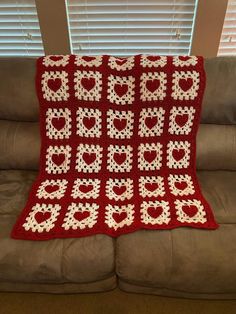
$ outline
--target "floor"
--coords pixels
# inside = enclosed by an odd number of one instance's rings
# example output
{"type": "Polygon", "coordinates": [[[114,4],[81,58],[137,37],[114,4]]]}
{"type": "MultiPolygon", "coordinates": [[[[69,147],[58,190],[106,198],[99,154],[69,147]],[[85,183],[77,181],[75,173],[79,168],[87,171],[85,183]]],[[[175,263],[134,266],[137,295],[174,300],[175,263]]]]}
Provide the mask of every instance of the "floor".
{"type": "Polygon", "coordinates": [[[0,314],[55,314],[64,314],[68,313],[83,314],[170,314],[232,314],[236,313],[236,300],[219,301],[213,300],[192,300],[171,298],[147,295],[132,294],[123,292],[117,289],[104,293],[65,295],[36,294],[24,293],[0,293],[0,314]]]}

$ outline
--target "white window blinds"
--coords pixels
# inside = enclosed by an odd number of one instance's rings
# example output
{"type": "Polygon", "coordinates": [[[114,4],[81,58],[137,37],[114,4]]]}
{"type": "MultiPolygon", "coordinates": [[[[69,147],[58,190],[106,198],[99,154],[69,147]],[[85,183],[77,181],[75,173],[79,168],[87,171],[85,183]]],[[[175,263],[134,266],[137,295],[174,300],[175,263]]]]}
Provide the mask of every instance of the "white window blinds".
{"type": "Polygon", "coordinates": [[[218,54],[219,55],[235,55],[236,53],[236,1],[229,0],[226,12],[223,28],[219,47],[218,54]]]}
{"type": "Polygon", "coordinates": [[[36,8],[34,0],[1,0],[0,3],[0,56],[35,56],[43,54],[43,48],[39,25],[38,20],[36,8]]]}
{"type": "Polygon", "coordinates": [[[94,0],[67,0],[69,20],[72,48],[74,53],[91,55],[102,54],[108,54],[122,56],[142,53],[147,54],[173,55],[178,54],[189,54],[191,43],[192,32],[196,8],[196,0],[94,0]]]}

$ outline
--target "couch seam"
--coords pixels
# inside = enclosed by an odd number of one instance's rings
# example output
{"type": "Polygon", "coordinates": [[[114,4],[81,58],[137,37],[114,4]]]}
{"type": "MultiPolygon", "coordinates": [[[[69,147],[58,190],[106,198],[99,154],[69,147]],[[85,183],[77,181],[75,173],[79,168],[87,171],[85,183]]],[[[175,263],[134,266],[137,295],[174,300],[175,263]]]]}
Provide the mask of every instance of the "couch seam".
{"type": "Polygon", "coordinates": [[[120,281],[128,284],[140,287],[148,288],[153,289],[164,289],[170,291],[186,293],[191,294],[200,294],[204,295],[211,294],[217,294],[221,295],[234,294],[236,293],[236,291],[234,292],[224,293],[226,292],[214,292],[216,293],[208,292],[193,292],[182,290],[178,289],[180,290],[165,287],[157,286],[153,286],[143,285],[135,283],[132,283],[131,281],[118,278],[118,285],[120,281]]]}

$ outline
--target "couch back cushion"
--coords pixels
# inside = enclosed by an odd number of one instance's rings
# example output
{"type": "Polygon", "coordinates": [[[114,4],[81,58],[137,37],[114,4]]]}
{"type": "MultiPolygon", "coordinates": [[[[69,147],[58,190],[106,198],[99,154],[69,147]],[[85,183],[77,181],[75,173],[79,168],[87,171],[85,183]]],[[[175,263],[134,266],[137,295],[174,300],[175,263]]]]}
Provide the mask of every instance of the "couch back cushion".
{"type": "MultiPolygon", "coordinates": [[[[0,58],[0,71],[1,75],[0,92],[0,169],[38,169],[39,163],[40,142],[39,127],[38,121],[39,117],[39,106],[35,89],[35,81],[36,59],[32,58],[0,58]]],[[[223,170],[236,170],[236,70],[236,57],[218,57],[205,60],[205,67],[207,80],[203,103],[201,119],[201,123],[197,138],[197,168],[203,170],[223,170]]]]}

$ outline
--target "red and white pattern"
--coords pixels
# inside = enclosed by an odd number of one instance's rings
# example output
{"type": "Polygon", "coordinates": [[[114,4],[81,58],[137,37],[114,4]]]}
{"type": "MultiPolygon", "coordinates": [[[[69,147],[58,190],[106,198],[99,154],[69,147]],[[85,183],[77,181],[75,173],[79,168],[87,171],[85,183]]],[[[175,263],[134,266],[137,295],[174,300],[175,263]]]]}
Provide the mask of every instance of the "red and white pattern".
{"type": "Polygon", "coordinates": [[[107,162],[107,168],[109,172],[130,172],[132,168],[133,160],[133,150],[132,146],[128,145],[127,146],[121,145],[122,146],[114,145],[109,145],[108,147],[107,162]]]}
{"type": "Polygon", "coordinates": [[[130,111],[129,111],[107,110],[107,120],[108,136],[111,138],[121,139],[130,138],[133,136],[134,112],[130,111]]]}
{"type": "Polygon", "coordinates": [[[156,176],[149,176],[151,177],[145,176],[141,176],[139,179],[139,192],[140,194],[143,198],[148,197],[156,197],[160,196],[162,197],[165,195],[164,178],[160,176],[154,177],[156,176]]]}
{"type": "Polygon", "coordinates": [[[201,105],[205,84],[205,75],[202,57],[188,56],[156,56],[140,55],[127,58],[118,58],[111,56],[101,56],[57,55],[38,58],[36,83],[40,105],[41,143],[40,172],[32,187],[29,199],[12,232],[12,238],[39,240],[57,238],[78,237],[104,233],[114,237],[140,229],[170,229],[183,226],[212,229],[217,228],[211,209],[201,192],[197,179],[195,166],[196,152],[196,136],[200,117],[201,105]]]}
{"type": "Polygon", "coordinates": [[[149,73],[144,73],[141,75],[140,90],[141,95],[140,97],[142,101],[150,101],[163,100],[166,96],[166,91],[167,85],[166,87],[167,81],[167,74],[164,72],[147,72],[149,73]]]}
{"type": "Polygon", "coordinates": [[[162,200],[159,201],[157,200],[153,201],[144,201],[141,205],[141,220],[144,224],[159,225],[165,224],[167,225],[170,221],[171,217],[170,212],[169,202],[162,200]]]}
{"type": "Polygon", "coordinates": [[[111,69],[116,69],[114,70],[120,71],[131,70],[134,66],[134,58],[133,56],[128,58],[118,58],[110,56],[108,64],[111,69]]]}
{"type": "Polygon", "coordinates": [[[145,68],[145,67],[149,68],[158,67],[156,68],[161,68],[165,66],[166,66],[167,62],[167,57],[165,56],[154,56],[142,55],[140,61],[141,66],[145,68]]]}
{"type": "Polygon", "coordinates": [[[167,145],[167,166],[170,168],[179,169],[188,168],[190,164],[190,142],[186,141],[169,141],[167,145]]]}
{"type": "Polygon", "coordinates": [[[184,134],[188,135],[192,130],[193,123],[195,111],[196,110],[192,107],[177,107],[175,106],[171,109],[170,114],[169,133],[172,134],[180,135],[184,134]]]}
{"type": "Polygon", "coordinates": [[[96,71],[76,71],[74,80],[75,86],[74,84],[75,92],[75,96],[79,99],[77,100],[92,101],[98,101],[101,99],[102,83],[102,75],[100,72],[96,71]]]}
{"type": "Polygon", "coordinates": [[[71,113],[69,109],[65,108],[66,109],[58,108],[60,109],[53,108],[49,108],[46,113],[46,128],[47,130],[46,135],[51,139],[68,139],[71,135],[71,113]]]}
{"type": "Polygon", "coordinates": [[[168,178],[169,184],[170,192],[176,196],[181,195],[179,196],[187,195],[191,195],[195,193],[195,191],[192,179],[190,178],[192,177],[187,174],[182,174],[176,175],[170,174],[168,178]]]}
{"type": "Polygon", "coordinates": [[[139,125],[139,129],[138,136],[143,137],[160,136],[163,132],[164,118],[165,110],[161,107],[159,108],[146,108],[142,109],[140,113],[139,125]]]}
{"type": "Polygon", "coordinates": [[[76,57],[75,55],[75,63],[77,66],[90,67],[88,68],[95,67],[99,67],[102,63],[102,56],[81,56],[77,55],[76,57]]]}
{"type": "Polygon", "coordinates": [[[158,143],[145,143],[147,144],[142,143],[139,145],[138,150],[138,168],[143,171],[158,170],[162,167],[162,162],[163,146],[162,144],[157,142],[158,143]]]}
{"type": "Polygon", "coordinates": [[[108,227],[113,229],[116,231],[117,229],[132,225],[134,221],[134,206],[133,204],[123,205],[120,206],[108,204],[106,207],[105,216],[105,222],[108,227]]]}
{"type": "Polygon", "coordinates": [[[97,109],[87,108],[79,108],[77,111],[77,134],[82,137],[100,137],[101,135],[101,125],[102,127],[101,120],[101,113],[102,112],[97,109]]]}
{"type": "Polygon", "coordinates": [[[36,203],[34,206],[33,205],[29,214],[26,218],[25,221],[22,226],[25,231],[28,231],[40,233],[47,232],[47,233],[55,227],[55,224],[59,215],[59,214],[61,207],[59,204],[51,204],[41,203],[43,204],[36,203]]]}
{"type": "Polygon", "coordinates": [[[134,101],[135,97],[135,89],[134,91],[135,85],[135,78],[132,76],[126,76],[128,77],[122,76],[118,76],[110,75],[108,78],[108,88],[107,92],[108,92],[107,98],[110,103],[113,103],[119,105],[131,105],[134,101]]]}
{"type": "Polygon", "coordinates": [[[198,60],[199,59],[195,56],[174,56],[173,59],[173,63],[177,68],[178,66],[181,67],[194,66],[197,64],[198,60]]]}
{"type": "Polygon", "coordinates": [[[47,67],[57,67],[61,66],[65,67],[68,64],[69,60],[69,55],[50,55],[52,56],[48,55],[50,56],[45,56],[43,61],[43,65],[47,67]]]}
{"type": "Polygon", "coordinates": [[[100,180],[98,179],[87,179],[83,178],[85,179],[76,179],[74,183],[71,195],[73,196],[71,197],[75,199],[77,198],[84,199],[82,198],[88,199],[93,198],[91,199],[96,199],[99,197],[100,189],[100,180]]]}
{"type": "Polygon", "coordinates": [[[92,173],[96,172],[97,174],[101,169],[102,157],[102,153],[103,149],[101,146],[97,145],[79,144],[77,148],[77,152],[76,156],[77,156],[75,169],[79,172],[92,173]]]}
{"type": "Polygon", "coordinates": [[[97,221],[98,213],[99,206],[95,203],[72,203],[72,204],[68,206],[68,209],[65,216],[62,226],[65,230],[78,230],[78,229],[82,230],[86,228],[91,228],[95,225],[97,221]]]}
{"type": "Polygon", "coordinates": [[[46,179],[48,180],[43,181],[39,187],[37,192],[37,196],[40,200],[41,198],[46,199],[61,199],[65,194],[66,189],[68,182],[68,181],[64,179],[60,180],[61,179],[54,180],[50,180],[46,179]]]}
{"type": "Polygon", "coordinates": [[[111,178],[107,181],[106,188],[106,195],[109,199],[110,200],[115,199],[113,200],[119,201],[119,200],[123,201],[126,199],[131,199],[133,196],[133,180],[129,179],[130,178],[124,179],[111,179],[111,178]]]}
{"type": "Polygon", "coordinates": [[[199,76],[199,72],[195,71],[175,71],[172,76],[172,92],[171,96],[172,96],[174,100],[193,100],[198,97],[199,84],[199,80],[200,80],[199,76]]]}
{"type": "Polygon", "coordinates": [[[53,146],[49,145],[47,149],[46,158],[46,167],[45,169],[48,174],[57,174],[66,173],[68,172],[70,168],[71,154],[71,148],[69,145],[63,146],[53,146]]]}
{"type": "Polygon", "coordinates": [[[45,71],[43,75],[42,74],[41,86],[43,94],[43,98],[48,101],[54,101],[52,102],[61,101],[67,101],[69,97],[68,75],[68,73],[64,71],[45,71]]]}
{"type": "Polygon", "coordinates": [[[183,223],[204,223],[207,221],[206,217],[206,213],[204,209],[204,207],[200,200],[195,199],[187,200],[189,199],[185,200],[176,199],[175,202],[176,208],[177,220],[183,223]]]}

